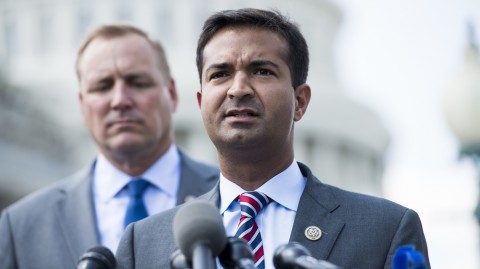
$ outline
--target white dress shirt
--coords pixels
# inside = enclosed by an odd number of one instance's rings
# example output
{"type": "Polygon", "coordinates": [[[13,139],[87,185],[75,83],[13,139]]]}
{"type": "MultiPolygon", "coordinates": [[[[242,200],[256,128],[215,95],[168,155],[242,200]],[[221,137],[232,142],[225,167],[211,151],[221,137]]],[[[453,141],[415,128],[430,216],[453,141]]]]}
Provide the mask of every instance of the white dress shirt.
{"type": "MultiPolygon", "coordinates": [[[[108,247],[114,254],[124,231],[124,220],[129,200],[128,192],[125,187],[132,178],[112,165],[103,155],[99,155],[93,172],[93,193],[97,224],[101,244],[108,247]]],[[[181,171],[181,160],[176,146],[172,145],[146,172],[136,178],[141,178],[147,180],[150,184],[144,192],[143,198],[147,211],[150,215],[172,208],[176,205],[178,191],[181,171]]]]}
{"type": "MultiPolygon", "coordinates": [[[[254,191],[265,193],[269,197],[274,200],[262,210],[257,216],[255,220],[260,230],[263,243],[266,269],[274,269],[273,262],[273,256],[274,252],[278,246],[288,243],[301,196],[305,187],[306,181],[301,172],[295,159],[288,168],[268,181],[263,185],[254,191]]],[[[220,213],[222,214],[227,236],[234,236],[237,228],[240,217],[240,205],[235,200],[238,195],[246,191],[222,175],[220,177],[220,195],[221,199],[220,206],[220,213]]]]}

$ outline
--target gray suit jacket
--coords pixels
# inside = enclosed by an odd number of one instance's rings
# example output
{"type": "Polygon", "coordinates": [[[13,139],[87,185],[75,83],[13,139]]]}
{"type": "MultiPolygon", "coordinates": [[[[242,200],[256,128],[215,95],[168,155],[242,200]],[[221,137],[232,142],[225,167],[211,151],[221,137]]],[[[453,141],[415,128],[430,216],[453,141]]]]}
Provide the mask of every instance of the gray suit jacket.
{"type": "MultiPolygon", "coordinates": [[[[79,257],[91,247],[99,244],[92,194],[91,173],[94,165],[62,181],[28,196],[4,210],[0,218],[0,269],[51,269],[56,268],[61,269],[76,268],[79,257]]],[[[180,152],[182,165],[180,184],[177,204],[183,203],[185,199],[191,196],[198,196],[205,193],[213,187],[218,179],[219,172],[216,168],[197,162],[180,152]]]]}
{"type": "MultiPolygon", "coordinates": [[[[297,213],[291,233],[290,240],[298,242],[309,249],[315,258],[329,261],[344,268],[361,268],[366,269],[391,268],[392,258],[397,248],[402,245],[413,244],[418,251],[422,252],[428,262],[428,254],[426,242],[419,216],[414,211],[387,200],[351,192],[321,183],[304,164],[298,163],[303,175],[307,177],[307,184],[301,197],[297,213]],[[324,233],[318,241],[309,241],[305,235],[305,229],[309,226],[318,226],[324,233]]],[[[172,220],[179,207],[154,215],[127,227],[116,254],[119,269],[134,268],[169,268],[169,257],[176,247],[172,231],[172,220]]],[[[219,202],[219,191],[218,186],[198,199],[207,200],[218,206],[219,202]]]]}

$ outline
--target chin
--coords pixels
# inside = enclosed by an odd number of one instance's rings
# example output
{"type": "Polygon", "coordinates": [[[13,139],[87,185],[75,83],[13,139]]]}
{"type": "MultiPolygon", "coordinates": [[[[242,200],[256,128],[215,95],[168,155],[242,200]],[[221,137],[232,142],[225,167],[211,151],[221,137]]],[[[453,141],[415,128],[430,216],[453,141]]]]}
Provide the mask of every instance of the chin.
{"type": "Polygon", "coordinates": [[[136,145],[125,145],[116,147],[111,149],[112,152],[119,155],[124,155],[125,157],[129,157],[126,155],[139,154],[143,154],[146,152],[145,147],[142,143],[142,145],[134,144],[136,145]]]}
{"type": "Polygon", "coordinates": [[[129,137],[128,139],[122,138],[124,139],[116,139],[110,143],[109,142],[109,147],[112,151],[121,152],[129,152],[141,150],[145,150],[145,148],[147,143],[143,138],[141,139],[137,136],[135,137],[129,137]]]}
{"type": "Polygon", "coordinates": [[[217,146],[227,148],[253,148],[257,147],[261,144],[259,141],[259,139],[255,139],[250,137],[240,136],[236,136],[234,137],[222,138],[213,143],[217,146]]]}

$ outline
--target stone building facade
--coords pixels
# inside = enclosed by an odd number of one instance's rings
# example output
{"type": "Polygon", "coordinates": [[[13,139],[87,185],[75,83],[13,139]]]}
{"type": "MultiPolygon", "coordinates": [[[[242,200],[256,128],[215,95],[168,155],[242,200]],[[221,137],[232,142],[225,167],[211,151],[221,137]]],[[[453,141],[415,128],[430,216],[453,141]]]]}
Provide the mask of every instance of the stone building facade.
{"type": "Polygon", "coordinates": [[[296,126],[296,159],[309,165],[322,180],[348,189],[382,196],[382,179],[385,153],[388,144],[389,136],[376,113],[345,95],[340,83],[336,77],[334,53],[336,34],[341,24],[342,13],[332,2],[324,0],[271,0],[257,1],[235,0],[228,1],[214,0],[136,0],[0,0],[0,70],[4,81],[10,85],[0,89],[0,171],[0,208],[26,194],[90,163],[96,155],[95,148],[82,123],[77,102],[78,84],[75,77],[74,64],[77,47],[85,33],[93,25],[118,21],[131,23],[144,29],[164,45],[180,95],[180,103],[175,118],[177,143],[196,158],[211,163],[216,163],[216,153],[204,130],[195,96],[199,83],[195,62],[196,40],[206,17],[216,10],[245,7],[274,8],[288,15],[299,24],[309,44],[311,61],[308,83],[312,86],[312,100],[306,115],[296,126]]]}

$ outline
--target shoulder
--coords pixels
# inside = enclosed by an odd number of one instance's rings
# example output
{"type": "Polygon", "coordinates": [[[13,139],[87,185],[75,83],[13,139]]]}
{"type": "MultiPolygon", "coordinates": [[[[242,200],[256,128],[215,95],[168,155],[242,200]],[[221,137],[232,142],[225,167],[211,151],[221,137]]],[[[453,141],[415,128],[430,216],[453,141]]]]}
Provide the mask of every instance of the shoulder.
{"type": "Polygon", "coordinates": [[[217,177],[219,174],[219,170],[217,166],[212,165],[208,164],[195,160],[189,156],[183,151],[180,149],[178,149],[181,159],[182,165],[184,168],[182,169],[188,169],[195,173],[199,174],[200,176],[207,177],[217,177]]]}
{"type": "Polygon", "coordinates": [[[168,268],[171,254],[173,253],[176,247],[175,240],[173,234],[172,221],[179,207],[176,207],[151,216],[137,222],[130,224],[125,231],[116,252],[117,262],[117,268],[121,269],[126,268],[168,268]]]}
{"type": "Polygon", "coordinates": [[[386,212],[390,215],[391,214],[404,215],[408,209],[408,208],[404,206],[390,200],[383,198],[355,192],[345,190],[332,186],[325,184],[325,188],[331,192],[342,205],[347,210],[354,209],[365,212],[371,212],[377,214],[381,212],[386,212]]]}
{"type": "Polygon", "coordinates": [[[155,214],[132,224],[132,234],[131,234],[135,247],[145,246],[149,247],[156,244],[160,242],[163,244],[167,243],[174,245],[173,234],[173,230],[172,223],[176,213],[179,207],[177,207],[155,214]]]}
{"type": "MultiPolygon", "coordinates": [[[[188,202],[175,207],[153,215],[129,225],[130,231],[130,235],[126,235],[135,242],[135,248],[141,244],[146,245],[157,244],[154,242],[163,242],[163,244],[174,246],[175,244],[173,237],[173,220],[179,209],[190,203],[188,202]]],[[[216,201],[211,198],[212,193],[208,193],[195,199],[196,201],[200,200],[207,201],[215,205],[216,201]]]]}
{"type": "MultiPolygon", "coordinates": [[[[159,224],[169,224],[167,226],[171,226],[171,222],[173,219],[176,213],[181,206],[177,206],[175,207],[161,212],[148,217],[135,223],[135,230],[147,230],[153,227],[160,226],[159,224]]],[[[165,225],[160,225],[164,226],[165,228],[165,225]]]]}
{"type": "Polygon", "coordinates": [[[346,190],[320,182],[305,165],[299,164],[303,173],[307,178],[307,185],[305,188],[305,194],[311,196],[312,199],[323,205],[332,212],[335,211],[343,212],[346,214],[351,214],[357,212],[367,217],[369,214],[373,216],[379,216],[383,215],[394,216],[401,219],[410,209],[392,201],[384,198],[369,195],[346,190]]]}
{"type": "Polygon", "coordinates": [[[4,209],[4,214],[8,214],[12,221],[23,219],[31,219],[51,211],[51,206],[64,197],[68,192],[73,191],[81,185],[84,184],[89,184],[89,169],[84,169],[80,171],[38,190],[31,193],[4,209]]]}
{"type": "Polygon", "coordinates": [[[369,264],[359,267],[376,268],[391,263],[384,258],[391,259],[396,249],[403,245],[414,245],[416,249],[427,255],[426,242],[420,218],[415,211],[392,201],[382,198],[349,191],[326,184],[315,179],[308,181],[302,199],[307,202],[299,204],[298,213],[303,219],[304,223],[318,217],[318,226],[331,235],[335,242],[335,248],[343,251],[332,251],[332,262],[340,264],[344,262],[343,266],[347,268],[354,264],[369,264]],[[379,258],[372,257],[371,261],[363,261],[364,257],[370,253],[377,253],[379,258]]]}
{"type": "Polygon", "coordinates": [[[195,160],[179,149],[178,151],[180,155],[182,167],[182,176],[185,177],[194,178],[197,180],[201,180],[213,183],[217,181],[220,175],[220,171],[218,167],[201,162],[195,160]]]}

